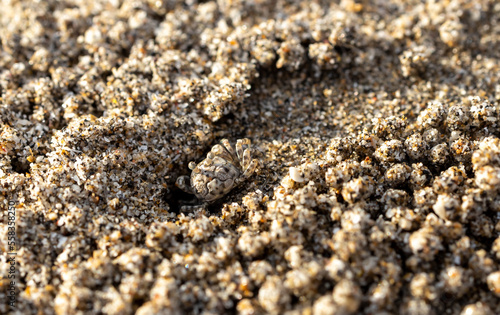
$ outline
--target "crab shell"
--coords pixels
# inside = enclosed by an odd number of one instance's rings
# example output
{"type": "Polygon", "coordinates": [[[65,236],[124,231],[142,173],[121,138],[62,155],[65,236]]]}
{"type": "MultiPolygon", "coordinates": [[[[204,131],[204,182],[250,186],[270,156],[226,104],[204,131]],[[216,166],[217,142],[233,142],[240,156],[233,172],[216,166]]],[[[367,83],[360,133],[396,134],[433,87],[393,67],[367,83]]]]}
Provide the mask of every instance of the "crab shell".
{"type": "Polygon", "coordinates": [[[208,157],[196,166],[191,175],[191,183],[193,191],[198,198],[209,202],[217,199],[225,195],[233,188],[238,185],[242,172],[239,165],[234,165],[236,161],[224,159],[222,156],[216,156],[212,158],[208,157]]]}
{"type": "Polygon", "coordinates": [[[251,160],[250,143],[250,139],[241,139],[237,141],[235,151],[227,139],[223,139],[220,144],[215,145],[207,155],[205,159],[197,165],[192,161],[188,167],[192,170],[191,177],[183,176],[179,177],[176,182],[177,186],[187,192],[195,194],[197,198],[206,202],[211,202],[224,196],[231,190],[246,180],[254,171],[259,162],[255,159],[251,160]]]}

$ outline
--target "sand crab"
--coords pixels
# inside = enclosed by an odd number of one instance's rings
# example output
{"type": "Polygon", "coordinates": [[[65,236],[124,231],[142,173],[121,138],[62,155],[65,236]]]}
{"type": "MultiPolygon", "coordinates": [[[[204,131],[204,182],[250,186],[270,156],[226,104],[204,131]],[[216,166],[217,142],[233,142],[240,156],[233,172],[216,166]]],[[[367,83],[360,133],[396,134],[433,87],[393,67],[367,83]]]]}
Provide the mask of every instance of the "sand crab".
{"type": "Polygon", "coordinates": [[[245,138],[236,141],[235,151],[227,139],[221,140],[221,144],[216,144],[207,155],[207,157],[197,165],[193,162],[189,162],[189,167],[192,171],[191,176],[180,176],[176,182],[176,186],[189,193],[194,194],[201,200],[209,203],[224,196],[235,187],[241,184],[252,175],[258,165],[258,161],[251,158],[250,140],[245,138]]]}

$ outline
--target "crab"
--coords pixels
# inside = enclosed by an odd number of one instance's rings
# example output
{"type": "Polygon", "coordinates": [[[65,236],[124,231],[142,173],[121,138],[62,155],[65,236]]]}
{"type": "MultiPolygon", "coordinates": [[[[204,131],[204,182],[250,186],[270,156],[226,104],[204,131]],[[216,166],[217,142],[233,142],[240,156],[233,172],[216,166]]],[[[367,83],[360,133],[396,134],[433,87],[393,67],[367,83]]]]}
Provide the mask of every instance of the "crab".
{"type": "Polygon", "coordinates": [[[196,195],[197,198],[208,203],[212,202],[222,197],[241,184],[249,178],[254,172],[258,164],[257,159],[251,159],[250,139],[238,139],[234,150],[227,139],[223,139],[220,144],[216,144],[207,155],[207,157],[197,165],[193,162],[190,162],[188,167],[192,170],[191,176],[181,176],[177,178],[176,186],[188,193],[196,195]]]}

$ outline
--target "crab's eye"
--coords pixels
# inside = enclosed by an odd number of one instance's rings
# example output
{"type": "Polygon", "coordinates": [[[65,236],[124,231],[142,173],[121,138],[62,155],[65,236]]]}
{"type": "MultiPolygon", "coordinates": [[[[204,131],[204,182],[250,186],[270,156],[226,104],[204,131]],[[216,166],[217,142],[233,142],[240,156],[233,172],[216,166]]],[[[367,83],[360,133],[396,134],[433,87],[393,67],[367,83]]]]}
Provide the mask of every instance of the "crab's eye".
{"type": "Polygon", "coordinates": [[[212,148],[211,152],[215,154],[216,155],[218,155],[222,153],[223,151],[222,152],[222,147],[220,145],[216,145],[212,148]]]}

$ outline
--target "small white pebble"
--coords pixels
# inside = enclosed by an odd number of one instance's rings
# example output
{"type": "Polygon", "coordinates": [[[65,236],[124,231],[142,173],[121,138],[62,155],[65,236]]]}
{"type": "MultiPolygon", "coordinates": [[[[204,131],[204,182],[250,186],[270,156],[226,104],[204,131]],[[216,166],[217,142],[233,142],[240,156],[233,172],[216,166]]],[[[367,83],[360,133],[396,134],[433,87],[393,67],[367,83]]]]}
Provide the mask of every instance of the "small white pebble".
{"type": "Polygon", "coordinates": [[[302,171],[295,167],[290,167],[289,172],[291,179],[296,182],[301,183],[305,181],[304,174],[302,171]]]}
{"type": "Polygon", "coordinates": [[[500,297],[500,271],[497,271],[492,273],[487,276],[487,283],[490,290],[498,297],[500,297]]]}

